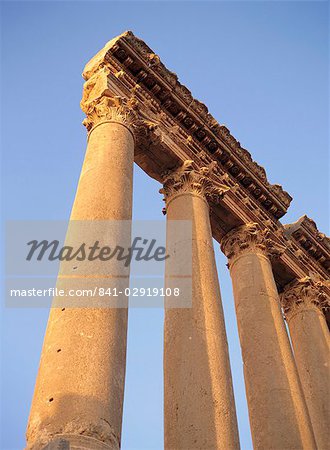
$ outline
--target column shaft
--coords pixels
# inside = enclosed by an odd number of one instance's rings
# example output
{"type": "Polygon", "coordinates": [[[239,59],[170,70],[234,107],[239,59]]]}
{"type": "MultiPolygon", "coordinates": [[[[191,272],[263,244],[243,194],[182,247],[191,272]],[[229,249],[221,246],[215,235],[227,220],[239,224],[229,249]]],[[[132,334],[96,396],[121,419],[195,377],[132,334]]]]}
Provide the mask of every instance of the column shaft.
{"type": "Polygon", "coordinates": [[[270,262],[267,256],[266,241],[255,223],[235,230],[225,237],[222,246],[230,261],[230,271],[232,279],[238,327],[244,367],[244,374],[252,436],[255,449],[309,449],[316,448],[310,421],[302,391],[280,307],[279,300],[270,262]]]}
{"type": "MultiPolygon", "coordinates": [[[[118,449],[120,445],[126,354],[127,317],[127,308],[52,308],[48,323],[28,426],[27,435],[29,449],[40,449],[56,436],[68,440],[72,449],[118,449]]],[[[98,125],[91,132],[72,212],[71,220],[130,220],[132,207],[132,183],[134,148],[133,135],[123,123],[106,122],[98,125]]],[[[70,287],[70,278],[65,285],[70,287]]]]}
{"type": "Polygon", "coordinates": [[[321,293],[318,289],[311,284],[307,287],[307,291],[304,292],[304,287],[310,281],[306,278],[297,285],[287,290],[282,294],[282,298],[285,302],[285,310],[296,362],[300,378],[303,388],[318,448],[324,450],[330,448],[328,427],[330,420],[330,373],[329,332],[324,315],[321,310],[321,306],[318,297],[321,293]]]}
{"type": "MultiPolygon", "coordinates": [[[[164,376],[165,402],[165,450],[200,449],[239,449],[239,441],[225,326],[213,247],[208,205],[204,197],[190,192],[186,192],[170,199],[167,204],[167,216],[168,222],[179,220],[192,220],[192,305],[187,308],[165,308],[164,376]]],[[[180,242],[176,241],[175,232],[168,236],[168,248],[180,247],[180,242]]],[[[168,258],[166,272],[170,271],[171,258],[168,258]]],[[[166,300],[168,304],[175,299],[170,297],[166,300]]]]}

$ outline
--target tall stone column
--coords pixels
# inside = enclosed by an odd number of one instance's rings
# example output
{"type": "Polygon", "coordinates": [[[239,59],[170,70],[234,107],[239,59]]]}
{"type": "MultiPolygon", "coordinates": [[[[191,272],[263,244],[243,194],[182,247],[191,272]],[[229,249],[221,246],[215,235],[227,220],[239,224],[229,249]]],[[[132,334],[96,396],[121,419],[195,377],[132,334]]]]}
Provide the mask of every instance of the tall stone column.
{"type": "MultiPolygon", "coordinates": [[[[28,449],[38,450],[59,441],[68,443],[71,449],[120,449],[126,355],[127,319],[127,300],[124,296],[118,300],[122,307],[118,308],[98,307],[53,307],[50,313],[27,431],[28,449]]],[[[108,91],[97,90],[91,101],[89,94],[93,91],[85,86],[83,108],[87,115],[85,123],[89,132],[88,144],[71,216],[72,221],[94,221],[123,220],[130,221],[132,212],[132,185],[134,150],[134,141],[133,130],[136,118],[132,104],[125,99],[111,96],[108,91]]],[[[61,281],[61,287],[80,286],[75,279],[68,277],[61,281]]],[[[130,226],[119,236],[126,241],[130,239],[130,226]]],[[[79,299],[70,299],[73,305],[79,303],[79,299]]],[[[95,84],[102,85],[97,75],[95,84]]],[[[128,287],[129,280],[128,275],[124,283],[128,287]]]]}
{"type": "Polygon", "coordinates": [[[281,296],[281,300],[285,315],[288,324],[296,362],[300,378],[303,388],[311,419],[318,448],[324,450],[330,448],[329,435],[330,411],[330,373],[329,332],[322,309],[329,305],[329,300],[325,294],[322,282],[306,277],[289,285],[281,296]]]}
{"type": "Polygon", "coordinates": [[[221,248],[229,259],[229,265],[233,286],[238,328],[242,352],[246,390],[253,444],[255,449],[316,449],[315,441],[306,405],[281,311],[279,298],[273,275],[269,257],[282,251],[282,248],[270,239],[266,230],[261,230],[257,224],[250,223],[233,230],[224,237],[221,248]]]}
{"type": "MultiPolygon", "coordinates": [[[[211,167],[194,170],[192,161],[186,161],[181,168],[165,175],[163,192],[165,196],[168,225],[167,246],[180,252],[182,241],[189,239],[192,247],[192,296],[191,307],[174,307],[172,302],[181,301],[170,296],[166,299],[165,312],[164,353],[165,428],[165,449],[170,450],[197,449],[239,449],[239,441],[226,334],[210,226],[208,199],[218,200],[228,188],[217,184],[208,178],[211,167]],[[192,221],[192,236],[178,236],[174,231],[169,233],[170,221],[187,220],[192,221]]],[[[172,270],[170,256],[166,264],[166,277],[172,270]]],[[[174,286],[167,280],[166,285],[174,286]]]]}

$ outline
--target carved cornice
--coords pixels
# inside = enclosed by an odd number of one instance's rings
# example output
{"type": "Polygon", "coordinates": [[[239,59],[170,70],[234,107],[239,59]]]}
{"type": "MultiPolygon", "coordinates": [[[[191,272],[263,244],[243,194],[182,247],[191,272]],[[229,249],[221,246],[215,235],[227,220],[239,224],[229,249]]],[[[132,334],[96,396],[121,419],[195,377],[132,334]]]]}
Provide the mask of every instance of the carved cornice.
{"type": "Polygon", "coordinates": [[[309,218],[305,215],[296,222],[292,224],[284,225],[285,235],[295,240],[308,254],[311,257],[324,267],[329,273],[330,265],[330,239],[324,234],[319,231],[314,221],[309,218]]]}
{"type": "Polygon", "coordinates": [[[260,253],[260,252],[269,257],[279,256],[286,248],[282,245],[270,238],[270,233],[268,229],[263,229],[256,223],[248,223],[233,230],[224,236],[221,242],[221,248],[223,252],[229,260],[229,264],[237,257],[245,253],[260,253]]]}
{"type": "Polygon", "coordinates": [[[175,195],[185,193],[191,193],[201,196],[211,202],[219,202],[222,197],[230,188],[211,179],[210,177],[214,169],[214,165],[212,164],[206,167],[196,168],[193,161],[187,160],[179,167],[170,171],[166,171],[163,175],[163,188],[158,192],[162,193],[167,204],[175,195]]]}
{"type": "Polygon", "coordinates": [[[109,42],[86,66],[83,75],[87,81],[105,67],[110,67],[115,59],[122,69],[115,74],[119,77],[126,71],[135,79],[136,84],[146,91],[158,102],[164,113],[170,120],[174,120],[183,131],[204,151],[216,158],[219,164],[227,170],[257,201],[264,208],[277,218],[281,217],[286,211],[292,199],[279,185],[271,185],[267,179],[265,170],[252,159],[251,155],[231,134],[227,127],[218,123],[209,112],[205,105],[192,97],[191,92],[178,81],[177,75],[167,69],[162,63],[157,55],[142,41],[128,31],[109,42]]]}
{"type": "Polygon", "coordinates": [[[308,276],[295,281],[289,284],[280,296],[282,306],[285,316],[289,320],[295,313],[308,309],[317,309],[320,311],[324,311],[328,309],[330,305],[329,300],[329,296],[327,295],[325,282],[320,279],[321,278],[308,276]]]}

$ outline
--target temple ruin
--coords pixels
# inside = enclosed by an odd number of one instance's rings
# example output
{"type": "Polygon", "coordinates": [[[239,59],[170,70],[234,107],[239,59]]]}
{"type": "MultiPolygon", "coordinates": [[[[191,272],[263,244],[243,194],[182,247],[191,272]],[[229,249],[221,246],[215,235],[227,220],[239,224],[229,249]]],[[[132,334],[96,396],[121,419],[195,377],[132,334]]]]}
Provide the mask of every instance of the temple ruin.
{"type": "MultiPolygon", "coordinates": [[[[87,150],[71,216],[71,220],[130,220],[132,216],[132,179],[134,162],[162,185],[167,220],[191,220],[193,225],[192,244],[192,268],[193,290],[191,308],[165,308],[164,359],[164,441],[166,450],[203,449],[239,449],[239,440],[225,326],[212,238],[216,240],[227,257],[232,282],[244,368],[244,376],[254,449],[329,449],[328,429],[330,409],[329,384],[329,330],[327,324],[329,298],[330,240],[318,230],[313,220],[305,216],[293,224],[283,225],[279,220],[285,215],[292,199],[282,187],[267,180],[265,171],[224,125],[220,124],[161,61],[151,49],[129,31],[112,40],[88,62],[83,73],[85,81],[81,106],[86,116],[84,123],[88,134],[87,150]]],[[[120,449],[126,356],[127,308],[111,309],[52,308],[46,334],[27,432],[27,449],[120,449]],[[84,334],[93,336],[87,343],[84,334]]]]}

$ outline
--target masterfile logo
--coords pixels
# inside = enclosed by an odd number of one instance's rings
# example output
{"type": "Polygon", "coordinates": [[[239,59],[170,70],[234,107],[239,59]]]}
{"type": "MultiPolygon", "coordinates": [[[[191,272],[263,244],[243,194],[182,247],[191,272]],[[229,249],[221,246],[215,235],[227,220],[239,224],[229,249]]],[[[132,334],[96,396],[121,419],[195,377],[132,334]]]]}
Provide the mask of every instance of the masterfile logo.
{"type": "Polygon", "coordinates": [[[7,287],[6,301],[8,306],[31,306],[82,307],[127,307],[128,299],[131,306],[163,306],[165,299],[171,298],[171,307],[190,307],[191,300],[192,242],[192,221],[114,221],[16,221],[7,223],[6,281],[7,287]]]}

